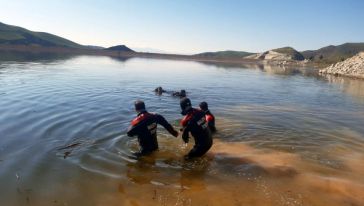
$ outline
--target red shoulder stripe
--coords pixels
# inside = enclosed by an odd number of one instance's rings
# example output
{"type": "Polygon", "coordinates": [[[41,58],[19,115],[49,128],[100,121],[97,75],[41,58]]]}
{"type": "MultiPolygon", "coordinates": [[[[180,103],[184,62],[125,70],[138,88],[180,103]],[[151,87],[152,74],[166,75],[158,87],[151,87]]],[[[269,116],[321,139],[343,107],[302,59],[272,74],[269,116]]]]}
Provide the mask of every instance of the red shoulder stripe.
{"type": "Polygon", "coordinates": [[[181,124],[184,128],[192,118],[192,115],[190,114],[188,115],[187,115],[181,120],[181,124]]]}
{"type": "Polygon", "coordinates": [[[153,115],[149,113],[145,113],[143,114],[142,114],[138,116],[134,119],[131,121],[131,125],[134,126],[135,126],[144,120],[150,117],[151,116],[153,115]]]}
{"type": "Polygon", "coordinates": [[[214,120],[214,117],[212,115],[208,114],[204,117],[206,117],[206,121],[209,122],[214,120]]]}
{"type": "Polygon", "coordinates": [[[199,110],[193,110],[192,112],[188,114],[181,120],[181,124],[183,127],[187,126],[188,123],[199,110]]]}

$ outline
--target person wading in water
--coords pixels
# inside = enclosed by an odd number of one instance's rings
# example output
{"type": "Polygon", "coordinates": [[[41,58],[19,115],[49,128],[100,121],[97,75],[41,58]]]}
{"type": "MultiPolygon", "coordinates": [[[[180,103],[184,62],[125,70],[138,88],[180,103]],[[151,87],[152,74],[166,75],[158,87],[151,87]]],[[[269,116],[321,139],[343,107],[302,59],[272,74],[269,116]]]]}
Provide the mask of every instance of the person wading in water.
{"type": "Polygon", "coordinates": [[[182,132],[182,137],[185,143],[188,143],[189,139],[189,133],[191,133],[194,138],[195,142],[194,146],[185,157],[186,160],[196,157],[200,157],[204,155],[211,147],[213,143],[212,136],[205,117],[205,112],[198,109],[192,107],[190,99],[186,98],[182,98],[180,102],[180,106],[182,110],[181,114],[185,116],[181,121],[182,128],[183,134],[182,132]]]}
{"type": "Polygon", "coordinates": [[[216,132],[215,122],[215,118],[213,114],[212,114],[208,108],[208,106],[207,102],[201,102],[199,105],[200,109],[204,112],[205,112],[205,117],[210,130],[212,133],[216,132]]]}
{"type": "Polygon", "coordinates": [[[178,132],[167,122],[163,116],[156,114],[150,113],[146,111],[145,104],[143,101],[137,100],[135,103],[135,110],[138,114],[136,118],[131,121],[131,124],[126,134],[131,137],[133,136],[137,136],[140,147],[140,151],[134,154],[138,157],[150,154],[158,149],[157,132],[157,124],[161,125],[171,134],[176,137],[178,136],[178,132]]]}

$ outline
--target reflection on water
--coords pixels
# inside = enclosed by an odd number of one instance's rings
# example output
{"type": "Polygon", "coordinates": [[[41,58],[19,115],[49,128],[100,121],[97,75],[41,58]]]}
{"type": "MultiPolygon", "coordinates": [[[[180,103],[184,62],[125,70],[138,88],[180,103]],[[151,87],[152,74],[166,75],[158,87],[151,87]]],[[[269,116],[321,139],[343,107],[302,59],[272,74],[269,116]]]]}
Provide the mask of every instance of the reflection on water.
{"type": "Polygon", "coordinates": [[[294,75],[299,74],[305,76],[313,76],[311,77],[317,76],[317,70],[316,70],[312,68],[302,67],[296,67],[280,65],[272,66],[274,65],[272,65],[267,64],[263,66],[262,70],[270,74],[290,75],[294,75]]]}
{"type": "Polygon", "coordinates": [[[44,61],[50,61],[48,62],[59,60],[66,60],[70,59],[74,57],[73,55],[58,53],[38,52],[34,53],[30,52],[12,51],[0,51],[0,61],[21,62],[25,62],[44,61]]]}
{"type": "Polygon", "coordinates": [[[220,62],[216,62],[210,61],[212,62],[199,62],[202,64],[212,66],[219,68],[230,69],[236,68],[243,69],[255,69],[260,70],[269,74],[291,75],[300,74],[300,75],[309,76],[318,76],[318,72],[317,70],[312,68],[299,66],[283,65],[275,65],[264,63],[241,63],[237,62],[229,63],[220,62]]]}
{"type": "Polygon", "coordinates": [[[363,81],[334,77],[317,77],[313,69],[245,65],[243,70],[235,65],[208,65],[194,62],[141,59],[116,60],[108,57],[96,57],[81,56],[69,58],[51,60],[37,59],[0,62],[0,199],[4,205],[252,205],[364,205],[364,153],[362,149],[364,145],[364,95],[362,87],[363,81]],[[202,158],[186,162],[182,157],[191,149],[192,143],[185,147],[181,139],[172,137],[164,129],[159,129],[159,151],[138,161],[130,155],[139,148],[135,138],[127,137],[125,133],[130,121],[135,115],[132,104],[135,99],[144,99],[150,111],[161,113],[178,129],[181,118],[178,99],[167,95],[158,96],[152,91],[157,85],[170,90],[186,89],[194,105],[203,100],[207,101],[216,118],[218,128],[212,149],[202,158]]]}
{"type": "MultiPolygon", "coordinates": [[[[80,55],[63,53],[49,52],[33,52],[11,51],[6,51],[0,50],[0,61],[7,62],[42,62],[42,63],[58,61],[65,60],[69,60],[73,58],[75,58],[80,55]]],[[[109,57],[114,60],[117,61],[123,62],[127,61],[133,57],[120,56],[118,57],[109,57]]]]}
{"type": "Polygon", "coordinates": [[[356,99],[357,99],[362,102],[364,102],[364,81],[360,79],[354,79],[343,77],[338,77],[331,75],[324,75],[326,81],[327,80],[329,82],[339,86],[343,91],[346,94],[350,95],[356,99]]]}

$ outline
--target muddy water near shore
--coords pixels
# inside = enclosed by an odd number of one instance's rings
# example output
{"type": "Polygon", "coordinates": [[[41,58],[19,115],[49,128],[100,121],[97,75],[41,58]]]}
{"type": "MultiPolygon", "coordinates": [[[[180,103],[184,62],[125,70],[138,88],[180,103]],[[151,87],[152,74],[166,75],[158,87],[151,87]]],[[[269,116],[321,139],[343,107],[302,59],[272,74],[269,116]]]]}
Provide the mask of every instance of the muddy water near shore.
{"type": "Polygon", "coordinates": [[[361,91],[364,81],[341,78],[315,76],[308,67],[301,74],[298,69],[251,67],[216,66],[191,62],[142,59],[113,59],[106,57],[94,57],[83,56],[51,60],[37,59],[0,62],[0,205],[232,205],[364,205],[364,198],[364,127],[364,95],[361,91]],[[164,129],[158,128],[160,151],[138,161],[131,157],[131,153],[139,148],[136,139],[127,137],[125,133],[130,121],[135,115],[132,104],[135,99],[144,99],[149,110],[163,115],[178,129],[180,119],[178,99],[167,95],[157,96],[151,91],[158,86],[171,90],[186,89],[194,105],[203,100],[209,102],[211,111],[216,115],[218,131],[214,136],[214,145],[207,155],[202,158],[187,162],[182,157],[193,145],[185,146],[180,138],[171,137],[164,129]]]}

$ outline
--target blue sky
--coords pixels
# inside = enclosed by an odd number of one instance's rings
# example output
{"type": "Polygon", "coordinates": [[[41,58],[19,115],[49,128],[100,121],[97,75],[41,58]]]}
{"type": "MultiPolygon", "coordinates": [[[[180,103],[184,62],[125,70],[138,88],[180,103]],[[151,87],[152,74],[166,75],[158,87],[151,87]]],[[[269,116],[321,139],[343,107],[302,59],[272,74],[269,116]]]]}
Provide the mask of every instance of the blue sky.
{"type": "Polygon", "coordinates": [[[112,0],[10,0],[0,0],[0,22],[16,25],[37,31],[44,31],[61,36],[82,44],[105,46],[105,47],[123,43],[132,48],[147,50],[158,50],[172,53],[191,54],[205,51],[230,50],[236,50],[258,52],[289,45],[299,50],[315,49],[332,44],[335,45],[347,42],[364,42],[364,0],[258,0],[231,0],[227,1],[219,0],[112,0]]]}

